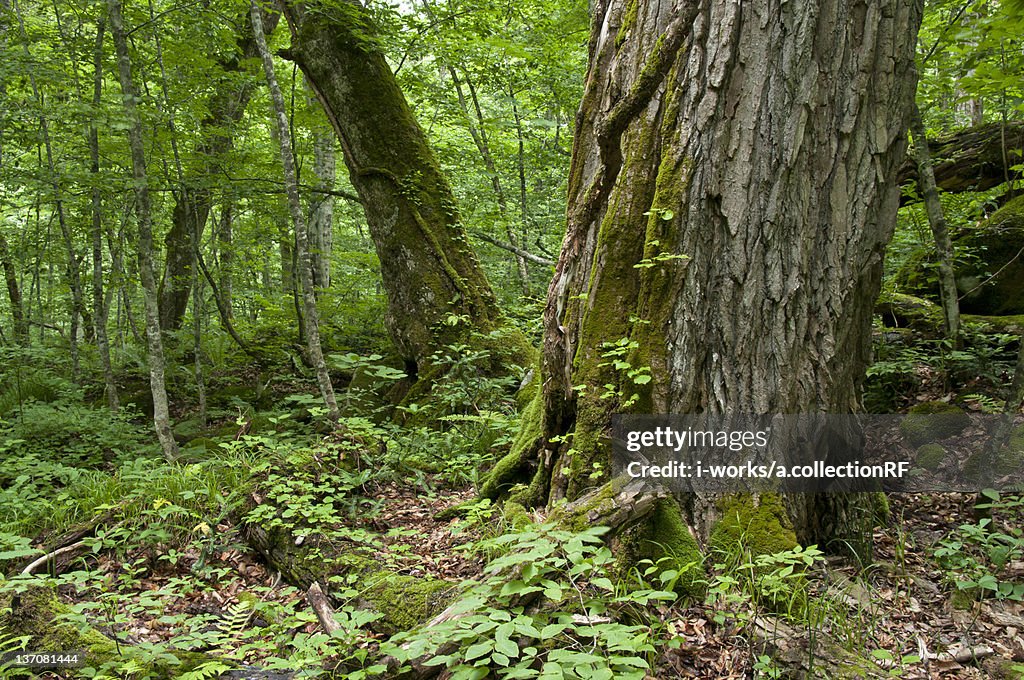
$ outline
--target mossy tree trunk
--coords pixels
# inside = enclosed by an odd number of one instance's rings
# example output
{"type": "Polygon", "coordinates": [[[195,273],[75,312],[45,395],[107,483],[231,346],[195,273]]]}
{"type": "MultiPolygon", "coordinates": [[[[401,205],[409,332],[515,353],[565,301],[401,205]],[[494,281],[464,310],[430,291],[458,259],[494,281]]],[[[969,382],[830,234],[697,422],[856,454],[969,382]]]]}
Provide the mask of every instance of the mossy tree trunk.
{"type": "MultiPolygon", "coordinates": [[[[860,387],[869,358],[872,306],[879,289],[884,248],[892,234],[899,197],[894,177],[906,151],[906,130],[915,87],[914,46],[922,8],[918,0],[872,0],[854,6],[842,0],[814,0],[758,6],[713,0],[672,4],[643,0],[600,0],[594,5],[589,72],[578,117],[570,179],[567,233],[548,295],[540,390],[513,454],[499,465],[485,492],[532,475],[528,501],[545,503],[576,499],[608,478],[610,416],[616,412],[685,413],[846,413],[858,410],[860,387]],[[620,350],[631,369],[649,369],[650,381],[641,385],[607,358],[620,350]]],[[[800,540],[821,542],[863,530],[864,500],[855,496],[787,497],[788,510],[800,540]]],[[[714,499],[681,498],[692,524],[708,534],[714,499]]]]}
{"type": "MultiPolygon", "coordinates": [[[[358,2],[347,0],[329,5],[286,2],[284,12],[292,32],[292,46],[284,55],[298,64],[312,86],[338,136],[351,183],[358,192],[381,265],[383,283],[389,299],[385,321],[390,335],[412,374],[424,374],[433,353],[447,345],[468,342],[471,332],[487,333],[504,326],[492,290],[466,238],[453,194],[379,47],[370,15],[358,2]]],[[[521,338],[504,345],[526,347],[521,338]]]]}

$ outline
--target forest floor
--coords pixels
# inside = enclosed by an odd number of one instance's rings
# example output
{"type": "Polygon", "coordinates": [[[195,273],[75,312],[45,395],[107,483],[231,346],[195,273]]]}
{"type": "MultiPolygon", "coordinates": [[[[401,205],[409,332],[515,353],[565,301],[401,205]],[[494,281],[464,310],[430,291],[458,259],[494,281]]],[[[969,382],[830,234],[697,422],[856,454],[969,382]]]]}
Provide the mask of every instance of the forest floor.
{"type": "MultiPolygon", "coordinates": [[[[934,548],[972,514],[975,497],[962,494],[891,495],[893,522],[874,532],[874,564],[862,571],[838,558],[821,561],[809,575],[810,594],[830,607],[816,633],[851,640],[890,675],[908,678],[1010,678],[1008,660],[1024,663],[1024,606],[1019,601],[960,598],[950,591],[947,573],[935,563],[934,548]]],[[[286,585],[262,561],[240,546],[211,555],[205,568],[216,575],[215,580],[196,581],[196,566],[204,559],[199,548],[185,548],[173,563],[159,560],[151,569],[153,553],[142,546],[119,557],[103,553],[93,561],[93,577],[121,587],[115,616],[120,639],[131,645],[182,642],[174,623],[179,617],[205,617],[209,629],[237,625],[237,611],[249,612],[243,625],[255,631],[269,624],[247,604],[255,596],[286,611],[306,608],[304,593],[286,585]]],[[[665,603],[650,611],[660,617],[660,634],[677,639],[676,647],[663,647],[648,678],[731,678],[772,677],[770,669],[755,668],[760,652],[792,644],[807,645],[812,625],[788,625],[775,612],[727,603],[697,603],[665,603]],[[747,634],[755,624],[763,629],[756,637],[747,634]]],[[[376,557],[410,576],[426,574],[455,582],[479,577],[485,562],[473,547],[483,528],[458,519],[438,520],[440,512],[473,499],[473,489],[451,490],[430,497],[415,489],[391,483],[367,487],[379,509],[369,527],[383,538],[376,557]]],[[[67,601],[87,605],[96,594],[67,584],[60,592],[67,601]]],[[[309,616],[293,633],[317,634],[321,623],[309,616]]],[[[258,668],[266,654],[256,649],[239,660],[258,668]]],[[[1013,562],[1004,576],[1024,578],[1024,562],[1013,562]]],[[[369,635],[358,642],[373,653],[383,636],[369,635]]],[[[215,531],[229,536],[236,528],[222,523],[215,531]]],[[[71,677],[44,673],[43,678],[71,677]]],[[[98,626],[111,634],[113,627],[98,626]]]]}

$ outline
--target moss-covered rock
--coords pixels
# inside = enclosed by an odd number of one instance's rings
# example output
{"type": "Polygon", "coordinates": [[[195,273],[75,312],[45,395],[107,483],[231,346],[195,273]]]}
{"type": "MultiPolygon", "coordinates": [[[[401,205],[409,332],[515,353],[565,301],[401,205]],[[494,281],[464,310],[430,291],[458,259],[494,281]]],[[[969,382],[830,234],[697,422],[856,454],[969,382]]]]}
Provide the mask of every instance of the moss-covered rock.
{"type": "Polygon", "coordinates": [[[1024,470],[1024,426],[1018,426],[1013,430],[1007,443],[998,451],[983,449],[972,454],[965,462],[963,468],[964,475],[967,479],[982,482],[988,482],[993,478],[1004,477],[1010,475],[1020,475],[1024,470]]]}
{"type": "Polygon", "coordinates": [[[502,505],[502,512],[506,525],[517,530],[521,529],[531,524],[532,520],[526,508],[520,503],[513,501],[511,498],[502,505]]]}
{"type": "Polygon", "coordinates": [[[930,401],[916,405],[909,410],[908,414],[901,422],[899,428],[902,435],[912,446],[916,447],[952,436],[961,432],[969,426],[971,422],[970,418],[963,409],[952,404],[940,401],[930,401]]]}
{"type": "Polygon", "coordinates": [[[722,516],[712,529],[709,539],[709,546],[712,551],[729,554],[742,547],[754,555],[771,554],[792,549],[797,545],[796,535],[781,498],[776,493],[756,495],[744,494],[725,497],[721,502],[722,516]]]}
{"type": "Polygon", "coordinates": [[[884,325],[891,328],[909,328],[931,335],[942,332],[944,321],[943,313],[939,305],[929,300],[911,295],[889,291],[883,291],[876,302],[875,311],[881,318],[884,325]]]}
{"type": "Polygon", "coordinates": [[[933,471],[940,467],[946,456],[946,450],[942,445],[935,443],[930,443],[918,447],[915,458],[915,465],[926,470],[933,471]]]}
{"type": "Polygon", "coordinates": [[[962,298],[961,307],[966,313],[992,315],[1015,315],[1024,314],[1024,264],[1019,256],[1024,244],[1024,196],[1018,196],[1010,201],[977,226],[963,229],[956,244],[960,250],[976,253],[979,257],[976,264],[968,264],[959,268],[957,283],[962,298]]]}

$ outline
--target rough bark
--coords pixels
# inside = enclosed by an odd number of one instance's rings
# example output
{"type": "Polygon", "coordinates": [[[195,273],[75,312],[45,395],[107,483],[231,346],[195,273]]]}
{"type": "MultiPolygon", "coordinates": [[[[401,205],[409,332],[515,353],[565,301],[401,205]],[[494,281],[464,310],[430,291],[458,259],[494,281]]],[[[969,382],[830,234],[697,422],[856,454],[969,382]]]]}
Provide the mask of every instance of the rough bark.
{"type": "Polygon", "coordinates": [[[126,35],[124,31],[120,0],[108,0],[108,15],[117,56],[118,74],[122,92],[122,104],[129,123],[128,135],[131,152],[138,234],[137,242],[139,275],[142,283],[145,318],[145,329],[155,430],[165,456],[170,460],[177,458],[178,448],[171,431],[169,409],[165,381],[165,365],[158,307],[158,293],[155,279],[153,257],[152,215],[144,150],[141,120],[135,103],[137,96],[131,73],[131,67],[126,35]]]}
{"type": "Polygon", "coordinates": [[[930,227],[934,238],[939,275],[940,295],[946,327],[946,335],[956,346],[959,342],[960,318],[957,287],[953,261],[952,243],[937,189],[925,129],[919,109],[915,104],[911,116],[910,131],[913,141],[913,148],[918,170],[918,182],[919,192],[924,202],[930,227]]]}
{"type": "MultiPolygon", "coordinates": [[[[339,138],[350,180],[359,195],[381,264],[382,279],[388,298],[387,329],[413,376],[424,373],[432,355],[443,346],[470,341],[473,332],[486,334],[504,325],[489,284],[467,241],[453,194],[381,51],[376,45],[373,26],[367,11],[355,1],[306,7],[296,2],[286,3],[284,11],[292,32],[292,48],[284,55],[298,63],[311,84],[339,138]]],[[[520,335],[511,342],[507,339],[500,344],[520,350],[506,362],[521,360],[527,348],[520,335]]]]}
{"type": "MultiPolygon", "coordinates": [[[[607,436],[612,412],[693,413],[845,413],[858,410],[860,388],[869,358],[872,307],[880,286],[882,255],[893,230],[899,198],[895,177],[906,150],[906,131],[915,84],[914,42],[921,15],[920,1],[876,0],[856,5],[837,0],[751,5],[712,0],[666,3],[649,0],[600,0],[594,7],[589,70],[579,114],[570,177],[567,233],[548,294],[540,392],[515,450],[494,474],[511,479],[532,473],[531,500],[550,503],[579,497],[605,480],[609,466],[607,436]],[[632,342],[627,361],[633,367],[650,367],[651,382],[639,386],[607,360],[608,343],[632,342]]],[[[864,501],[857,496],[805,496],[786,498],[800,540],[821,543],[863,532],[864,501]]],[[[692,522],[706,535],[715,516],[714,498],[683,498],[692,522]]]]}
{"type": "Polygon", "coordinates": [[[316,302],[313,275],[313,259],[309,244],[308,232],[299,197],[293,150],[284,100],[275,76],[272,58],[268,48],[262,27],[261,12],[255,0],[250,1],[250,11],[255,39],[262,62],[273,105],[273,111],[284,175],[286,194],[296,237],[296,249],[298,276],[302,295],[306,341],[309,358],[317,375],[318,384],[330,418],[336,421],[340,415],[329,373],[327,369],[320,341],[319,318],[316,302]]]}
{"type": "MultiPolygon", "coordinates": [[[[172,214],[172,225],[165,238],[166,256],[160,287],[161,328],[166,331],[180,328],[190,297],[194,263],[194,244],[203,234],[213,200],[213,193],[209,187],[209,177],[220,170],[218,159],[231,148],[233,141],[230,129],[241,120],[255,87],[247,82],[236,87],[219,90],[209,101],[209,114],[202,122],[204,136],[196,149],[195,155],[209,160],[208,166],[200,173],[189,176],[175,195],[175,203],[172,214]]],[[[259,58],[247,11],[236,20],[236,25],[242,27],[236,43],[236,51],[220,59],[220,68],[227,73],[238,73],[243,71],[242,61],[259,58]]],[[[265,33],[272,34],[281,16],[275,11],[261,11],[265,33]]]]}
{"type": "MultiPolygon", "coordinates": [[[[1009,178],[1020,177],[1008,169],[1022,162],[1022,149],[1024,145],[1024,122],[1010,122],[1005,124],[995,123],[972,128],[950,135],[928,141],[932,159],[935,182],[938,188],[948,192],[980,191],[998,186],[1009,178]]],[[[917,161],[912,153],[902,164],[897,175],[897,182],[901,185],[918,180],[917,161]]],[[[913,199],[903,198],[904,204],[913,199]]]]}

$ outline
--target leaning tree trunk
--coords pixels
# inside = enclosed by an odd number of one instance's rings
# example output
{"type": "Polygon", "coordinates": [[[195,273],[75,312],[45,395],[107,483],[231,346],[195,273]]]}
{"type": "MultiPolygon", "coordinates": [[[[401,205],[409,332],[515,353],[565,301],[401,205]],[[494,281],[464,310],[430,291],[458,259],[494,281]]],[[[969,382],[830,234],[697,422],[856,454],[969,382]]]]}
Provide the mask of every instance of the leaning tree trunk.
{"type": "MultiPolygon", "coordinates": [[[[883,251],[893,232],[899,196],[894,177],[906,150],[906,129],[915,86],[914,44],[921,13],[920,0],[873,0],[855,5],[839,0],[760,4],[710,0],[598,0],[594,8],[589,71],[578,119],[569,184],[568,226],[544,315],[545,335],[539,393],[513,453],[497,467],[483,492],[500,493],[513,482],[532,480],[526,501],[548,503],[577,498],[607,478],[609,422],[614,411],[688,414],[848,413],[859,410],[860,387],[869,358],[872,305],[880,286],[883,251]],[[649,368],[650,382],[631,379],[629,372],[649,368]],[[626,370],[608,356],[624,346],[626,370]]],[[[786,499],[799,539],[826,541],[863,528],[860,497],[799,495],[786,499]]],[[[682,498],[691,523],[707,534],[713,508],[709,498],[682,498]]]]}
{"type": "MultiPolygon", "coordinates": [[[[295,2],[286,3],[284,12],[292,31],[292,45],[286,56],[296,62],[307,77],[339,137],[349,177],[361,200],[380,261],[383,283],[389,300],[385,323],[409,370],[423,374],[433,353],[449,344],[472,342],[471,333],[485,334],[504,326],[492,290],[466,238],[453,194],[374,37],[374,28],[368,12],[356,0],[347,0],[337,5],[304,6],[295,2]]],[[[526,352],[525,341],[511,330],[507,339],[495,345],[516,350],[507,354],[506,361],[522,360],[526,352]]]]}

